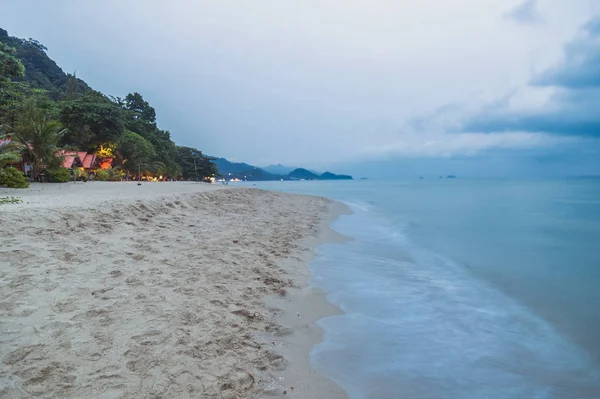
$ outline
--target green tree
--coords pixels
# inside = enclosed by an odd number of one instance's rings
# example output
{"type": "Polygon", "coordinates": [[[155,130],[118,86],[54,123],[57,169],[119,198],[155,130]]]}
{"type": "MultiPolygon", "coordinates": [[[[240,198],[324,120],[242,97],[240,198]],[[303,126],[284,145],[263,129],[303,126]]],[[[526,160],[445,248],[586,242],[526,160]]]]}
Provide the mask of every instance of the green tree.
{"type": "Polygon", "coordinates": [[[170,137],[170,132],[154,128],[146,132],[145,138],[153,144],[156,152],[156,161],[161,163],[163,166],[160,172],[160,174],[168,176],[172,178],[177,178],[181,176],[181,169],[179,165],[176,161],[176,146],[170,137]]]}
{"type": "Polygon", "coordinates": [[[155,124],[156,120],[156,113],[154,108],[149,105],[149,103],[144,100],[141,94],[134,92],[136,93],[131,93],[126,96],[124,102],[125,109],[131,112],[132,120],[139,120],[149,124],[155,124]]]}
{"type": "Polygon", "coordinates": [[[21,151],[26,147],[8,135],[4,134],[0,134],[0,168],[5,168],[8,164],[21,161],[22,157],[21,151]]]}
{"type": "Polygon", "coordinates": [[[156,155],[154,148],[151,143],[138,134],[130,131],[125,131],[120,137],[117,143],[117,149],[121,156],[121,161],[123,169],[137,174],[138,168],[140,168],[145,171],[150,170],[151,163],[156,155]]]}
{"type": "Polygon", "coordinates": [[[16,49],[7,45],[0,41],[0,89],[10,84],[10,78],[16,78],[24,76],[25,69],[23,64],[16,56],[16,49]]]}
{"type": "MultiPolygon", "coordinates": [[[[158,142],[165,140],[165,134],[157,128],[155,121],[155,111],[143,98],[139,93],[134,93],[126,95],[125,99],[120,102],[123,107],[125,118],[125,123],[126,129],[137,133],[152,143],[155,147],[159,146],[158,142]]],[[[171,137],[166,137],[166,140],[170,140],[171,137]]],[[[168,136],[168,131],[166,135],[168,136]]]]}
{"type": "Polygon", "coordinates": [[[185,180],[196,180],[196,172],[198,176],[198,180],[201,180],[205,177],[218,175],[218,167],[211,161],[212,159],[203,155],[201,151],[194,148],[181,146],[176,146],[176,161],[180,166],[182,170],[182,175],[185,180]]]}
{"type": "Polygon", "coordinates": [[[84,150],[94,150],[99,143],[113,141],[121,135],[125,128],[123,111],[119,106],[100,93],[96,92],[89,92],[79,98],[71,101],[65,101],[60,112],[60,120],[68,129],[68,134],[65,135],[62,143],[67,145],[76,146],[84,150]]]}
{"type": "Polygon", "coordinates": [[[10,114],[10,111],[13,107],[13,103],[16,97],[15,83],[11,82],[11,78],[21,78],[24,74],[24,66],[20,60],[16,57],[16,49],[0,42],[0,124],[12,122],[13,121],[6,117],[10,114]]]}
{"type": "Polygon", "coordinates": [[[58,144],[60,140],[67,130],[63,127],[60,122],[53,120],[44,112],[43,108],[38,108],[35,99],[30,99],[24,105],[15,128],[15,132],[23,143],[27,143],[26,150],[32,160],[32,172],[34,179],[39,179],[40,172],[45,168],[58,168],[62,162],[62,158],[56,155],[59,149],[58,144]]]}
{"type": "Polygon", "coordinates": [[[0,186],[3,186],[11,188],[26,188],[30,185],[28,181],[21,171],[20,171],[14,167],[10,166],[4,168],[0,168],[0,186]]]}
{"type": "Polygon", "coordinates": [[[156,152],[156,156],[152,163],[156,166],[150,172],[174,178],[180,177],[182,173],[180,165],[175,161],[176,153],[176,146],[172,139],[169,131],[159,129],[156,125],[156,110],[138,93],[130,93],[123,99],[116,98],[115,101],[121,104],[125,112],[125,123],[128,130],[138,133],[152,144],[156,152]]]}
{"type": "Polygon", "coordinates": [[[71,74],[73,75],[68,74],[68,79],[66,83],[66,87],[65,100],[70,101],[75,100],[78,96],[78,92],[79,82],[77,78],[75,73],[71,74]]]}
{"type": "Polygon", "coordinates": [[[0,124],[4,124],[14,126],[17,118],[22,109],[25,102],[32,99],[36,102],[38,107],[43,108],[47,114],[55,118],[58,112],[58,104],[49,97],[47,91],[33,88],[28,84],[24,82],[11,82],[4,90],[0,89],[0,124]]]}

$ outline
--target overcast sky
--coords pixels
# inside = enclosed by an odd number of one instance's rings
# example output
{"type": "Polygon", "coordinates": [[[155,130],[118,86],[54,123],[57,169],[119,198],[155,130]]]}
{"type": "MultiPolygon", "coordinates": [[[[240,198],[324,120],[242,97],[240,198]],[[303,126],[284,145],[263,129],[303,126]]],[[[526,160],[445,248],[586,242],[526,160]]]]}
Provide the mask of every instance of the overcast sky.
{"type": "Polygon", "coordinates": [[[206,153],[261,165],[279,163],[354,172],[357,163],[367,161],[375,168],[411,168],[411,173],[474,172],[495,175],[540,170],[575,173],[600,172],[600,2],[594,0],[299,0],[208,1],[106,0],[99,2],[72,0],[3,0],[0,26],[14,36],[35,38],[49,48],[48,53],[66,72],[74,72],[100,92],[120,96],[137,91],[156,108],[160,128],[170,130],[176,143],[197,147],[206,153]]]}

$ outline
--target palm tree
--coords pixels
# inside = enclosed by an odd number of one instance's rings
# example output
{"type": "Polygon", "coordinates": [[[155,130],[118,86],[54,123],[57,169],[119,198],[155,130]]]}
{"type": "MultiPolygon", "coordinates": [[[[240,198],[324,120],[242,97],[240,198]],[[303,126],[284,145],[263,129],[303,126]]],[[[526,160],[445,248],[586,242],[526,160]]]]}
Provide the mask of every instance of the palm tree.
{"type": "Polygon", "coordinates": [[[26,144],[26,150],[30,157],[32,162],[32,175],[34,180],[38,180],[40,174],[44,168],[56,168],[60,166],[62,162],[62,157],[57,157],[58,147],[58,143],[67,130],[63,128],[60,122],[50,119],[43,111],[36,107],[35,99],[25,103],[23,107],[14,132],[21,142],[26,144]]]}
{"type": "Polygon", "coordinates": [[[31,120],[25,127],[22,137],[26,139],[28,144],[27,148],[32,160],[32,172],[34,179],[38,179],[41,172],[44,168],[58,168],[62,163],[62,157],[56,155],[59,149],[58,144],[59,140],[67,131],[58,121],[50,120],[42,116],[39,120],[31,120]]]}
{"type": "Polygon", "coordinates": [[[41,172],[45,168],[55,168],[60,166],[63,160],[55,154],[59,151],[58,144],[61,138],[67,132],[58,121],[52,120],[40,109],[36,105],[35,100],[25,102],[15,130],[16,134],[20,141],[27,144],[26,149],[32,161],[32,175],[37,181],[41,172]]]}
{"type": "Polygon", "coordinates": [[[22,144],[15,140],[7,134],[0,134],[0,168],[4,167],[11,163],[19,162],[22,159],[21,152],[24,148],[22,144]]]}

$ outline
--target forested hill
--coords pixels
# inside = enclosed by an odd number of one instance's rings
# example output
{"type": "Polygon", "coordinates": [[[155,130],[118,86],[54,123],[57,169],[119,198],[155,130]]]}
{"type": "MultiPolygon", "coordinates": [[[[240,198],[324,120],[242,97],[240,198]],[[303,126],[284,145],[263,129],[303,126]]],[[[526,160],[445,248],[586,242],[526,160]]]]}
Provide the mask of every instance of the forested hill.
{"type": "MultiPolygon", "coordinates": [[[[16,50],[16,57],[21,61],[25,68],[24,77],[15,77],[12,81],[22,81],[26,82],[33,88],[45,90],[51,99],[59,100],[64,98],[71,80],[71,75],[66,74],[54,61],[47,56],[46,51],[48,49],[35,39],[23,39],[9,36],[7,31],[0,28],[0,41],[16,50]]],[[[82,79],[76,79],[75,87],[77,92],[82,94],[91,89],[82,79]]]]}
{"type": "Polygon", "coordinates": [[[138,93],[131,93],[123,98],[109,96],[93,89],[81,79],[66,73],[46,54],[46,49],[38,40],[12,37],[4,30],[0,28],[0,125],[2,129],[1,134],[20,138],[24,141],[37,144],[29,156],[33,157],[38,170],[57,163],[51,158],[57,149],[77,150],[95,152],[99,158],[113,158],[113,168],[121,173],[135,173],[138,169],[151,174],[190,179],[196,176],[210,176],[217,173],[216,165],[198,149],[178,146],[172,141],[170,132],[159,128],[156,122],[156,110],[138,93]]]}

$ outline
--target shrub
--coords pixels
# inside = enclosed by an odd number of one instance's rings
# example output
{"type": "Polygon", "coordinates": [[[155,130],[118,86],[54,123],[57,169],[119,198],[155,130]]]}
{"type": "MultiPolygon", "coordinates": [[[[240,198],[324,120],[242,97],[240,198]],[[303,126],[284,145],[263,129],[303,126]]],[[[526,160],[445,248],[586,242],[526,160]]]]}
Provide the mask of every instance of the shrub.
{"type": "Polygon", "coordinates": [[[0,185],[10,188],[25,188],[29,187],[29,183],[26,177],[17,169],[13,167],[8,167],[0,169],[0,185]]]}
{"type": "Polygon", "coordinates": [[[87,182],[88,178],[88,175],[86,171],[85,170],[81,170],[77,168],[73,168],[75,169],[72,169],[71,179],[75,180],[76,181],[82,181],[87,182]]]}
{"type": "Polygon", "coordinates": [[[114,168],[110,169],[110,175],[109,180],[112,181],[121,181],[125,176],[125,172],[123,171],[119,168],[114,168]]]}
{"type": "Polygon", "coordinates": [[[48,181],[52,182],[61,183],[68,182],[72,180],[71,173],[68,168],[60,167],[53,169],[46,169],[45,171],[48,181]]]}
{"type": "Polygon", "coordinates": [[[111,174],[110,170],[102,169],[100,169],[96,171],[94,179],[98,181],[107,181],[110,179],[111,175],[111,174]]]}

